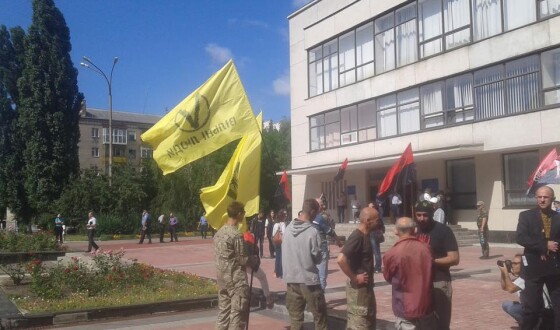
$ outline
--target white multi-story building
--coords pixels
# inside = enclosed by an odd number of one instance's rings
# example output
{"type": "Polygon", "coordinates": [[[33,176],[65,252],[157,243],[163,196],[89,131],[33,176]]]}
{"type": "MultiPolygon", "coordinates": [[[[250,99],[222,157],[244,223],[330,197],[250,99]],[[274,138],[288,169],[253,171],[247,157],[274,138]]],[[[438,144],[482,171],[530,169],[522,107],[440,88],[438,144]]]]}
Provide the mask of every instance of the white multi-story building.
{"type": "Polygon", "coordinates": [[[331,206],[342,189],[365,204],[373,199],[387,170],[411,142],[417,170],[417,184],[412,191],[398,191],[407,198],[405,210],[409,210],[412,198],[426,187],[449,192],[452,197],[453,218],[464,227],[476,229],[476,200],[484,200],[489,210],[489,225],[494,234],[491,240],[512,241],[519,212],[535,205],[534,200],[526,196],[527,180],[545,154],[560,143],[560,0],[316,0],[289,16],[290,45],[292,152],[292,182],[295,213],[305,198],[326,194],[331,206]],[[350,159],[344,180],[337,184],[332,181],[337,169],[345,158],[350,159]]]}

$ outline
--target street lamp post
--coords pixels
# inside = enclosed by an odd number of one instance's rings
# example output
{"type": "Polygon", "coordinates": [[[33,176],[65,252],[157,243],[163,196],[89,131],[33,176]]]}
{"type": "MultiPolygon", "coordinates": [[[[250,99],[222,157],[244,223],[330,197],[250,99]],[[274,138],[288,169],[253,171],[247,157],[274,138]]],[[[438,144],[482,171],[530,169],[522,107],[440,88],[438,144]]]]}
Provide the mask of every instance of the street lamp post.
{"type": "Polygon", "coordinates": [[[83,55],[83,60],[88,63],[81,62],[80,65],[91,70],[96,73],[103,77],[106,81],[108,85],[109,107],[109,169],[108,173],[109,177],[109,185],[112,186],[112,174],[113,152],[113,142],[112,119],[112,77],[114,68],[118,61],[118,57],[114,57],[113,63],[109,77],[97,66],[87,57],[83,55]]]}

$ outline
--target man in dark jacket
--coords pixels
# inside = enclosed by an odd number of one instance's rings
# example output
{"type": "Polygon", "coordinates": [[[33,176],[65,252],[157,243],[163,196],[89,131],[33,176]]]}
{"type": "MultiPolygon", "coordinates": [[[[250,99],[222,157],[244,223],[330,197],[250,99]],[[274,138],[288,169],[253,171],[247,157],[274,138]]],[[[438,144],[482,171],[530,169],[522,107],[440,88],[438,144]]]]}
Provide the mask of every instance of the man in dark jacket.
{"type": "Polygon", "coordinates": [[[555,319],[555,329],[560,329],[560,268],[558,246],[560,239],[560,214],[555,213],[551,207],[555,198],[553,190],[547,186],[543,186],[536,191],[537,208],[521,212],[519,218],[517,229],[517,243],[524,247],[524,255],[522,259],[522,266],[521,275],[525,280],[525,287],[520,298],[523,302],[523,321],[520,329],[534,329],[538,322],[543,306],[542,294],[544,283],[548,288],[554,311],[555,319]]]}

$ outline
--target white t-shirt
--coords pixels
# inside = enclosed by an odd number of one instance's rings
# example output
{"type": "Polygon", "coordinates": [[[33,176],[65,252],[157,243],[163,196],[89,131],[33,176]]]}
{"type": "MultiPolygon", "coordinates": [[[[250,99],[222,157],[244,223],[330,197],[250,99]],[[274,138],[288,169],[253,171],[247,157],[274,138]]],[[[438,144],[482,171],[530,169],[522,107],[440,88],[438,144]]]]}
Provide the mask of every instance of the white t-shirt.
{"type": "Polygon", "coordinates": [[[434,220],[443,224],[444,224],[445,220],[445,215],[444,211],[440,208],[438,208],[434,213],[433,218],[434,220]]]}
{"type": "Polygon", "coordinates": [[[92,226],[93,229],[96,225],[96,219],[95,217],[91,217],[88,221],[88,226],[92,226]]]}
{"type": "Polygon", "coordinates": [[[394,205],[400,205],[402,202],[399,195],[397,194],[396,194],[392,196],[392,201],[390,202],[394,205]]]}
{"type": "MultiPolygon", "coordinates": [[[[523,278],[519,277],[513,281],[513,284],[520,288],[516,293],[519,299],[521,291],[525,290],[525,282],[523,278]]],[[[544,307],[548,309],[551,308],[551,307],[548,300],[546,295],[549,295],[546,285],[544,285],[543,288],[543,295],[544,307]]]]}
{"type": "Polygon", "coordinates": [[[275,234],[280,230],[281,233],[283,234],[285,230],[286,225],[285,222],[276,222],[273,227],[272,236],[274,237],[275,234]]]}

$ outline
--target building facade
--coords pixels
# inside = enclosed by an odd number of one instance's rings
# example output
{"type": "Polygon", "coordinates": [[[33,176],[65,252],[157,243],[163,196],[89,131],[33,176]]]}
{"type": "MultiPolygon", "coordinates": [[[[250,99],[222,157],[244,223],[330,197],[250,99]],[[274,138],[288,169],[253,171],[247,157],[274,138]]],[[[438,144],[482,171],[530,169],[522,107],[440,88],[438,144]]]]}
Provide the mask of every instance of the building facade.
{"type": "Polygon", "coordinates": [[[417,171],[417,184],[412,188],[396,188],[404,198],[407,212],[418,193],[428,187],[435,191],[446,191],[451,198],[452,220],[469,229],[476,228],[476,200],[486,201],[493,241],[512,241],[519,212],[535,205],[534,199],[526,196],[527,180],[540,161],[553,148],[560,145],[560,0],[320,0],[312,2],[289,16],[292,147],[292,181],[294,205],[298,208],[304,198],[319,196],[323,192],[328,196],[329,208],[334,209],[336,197],[346,191],[349,201],[354,195],[364,205],[373,200],[387,170],[411,142],[417,171]],[[344,179],[335,185],[333,177],[345,157],[350,161],[344,179]]]}
{"type": "MultiPolygon", "coordinates": [[[[140,166],[142,159],[147,158],[152,158],[153,150],[149,145],[142,143],[140,136],[162,118],[158,116],[124,112],[112,111],[112,118],[113,142],[113,165],[124,164],[129,164],[133,166],[140,166]]],[[[87,108],[87,110],[81,112],[79,121],[80,133],[79,152],[80,168],[85,169],[94,168],[108,174],[109,158],[109,112],[106,110],[87,108]]]]}

